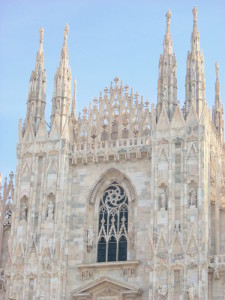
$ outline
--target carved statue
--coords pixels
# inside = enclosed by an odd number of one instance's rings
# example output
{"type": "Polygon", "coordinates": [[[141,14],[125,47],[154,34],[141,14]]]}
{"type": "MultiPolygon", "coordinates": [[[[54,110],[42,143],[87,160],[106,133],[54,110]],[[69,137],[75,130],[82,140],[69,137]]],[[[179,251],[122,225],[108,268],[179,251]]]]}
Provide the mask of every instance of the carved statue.
{"type": "Polygon", "coordinates": [[[52,200],[50,200],[48,206],[47,216],[47,220],[51,221],[52,220],[54,219],[54,205],[52,200]]]}
{"type": "Polygon", "coordinates": [[[160,208],[162,209],[166,209],[166,194],[165,190],[161,193],[160,198],[160,208]]]}
{"type": "Polygon", "coordinates": [[[197,202],[197,197],[196,190],[194,189],[192,189],[190,193],[190,205],[192,206],[196,206],[197,202]]]}
{"type": "Polygon", "coordinates": [[[158,288],[158,294],[162,297],[160,298],[164,298],[166,296],[167,292],[167,285],[163,284],[165,285],[160,285],[158,288]]]}
{"type": "Polygon", "coordinates": [[[92,228],[91,229],[91,225],[87,231],[87,246],[89,247],[93,247],[94,236],[94,232],[92,228]]]}
{"type": "Polygon", "coordinates": [[[188,299],[190,300],[194,300],[195,294],[195,289],[192,282],[189,286],[187,291],[188,295],[188,299]]]}
{"type": "Polygon", "coordinates": [[[27,218],[27,211],[28,209],[26,205],[25,206],[25,202],[21,208],[20,215],[21,220],[25,220],[26,222],[27,218]]]}

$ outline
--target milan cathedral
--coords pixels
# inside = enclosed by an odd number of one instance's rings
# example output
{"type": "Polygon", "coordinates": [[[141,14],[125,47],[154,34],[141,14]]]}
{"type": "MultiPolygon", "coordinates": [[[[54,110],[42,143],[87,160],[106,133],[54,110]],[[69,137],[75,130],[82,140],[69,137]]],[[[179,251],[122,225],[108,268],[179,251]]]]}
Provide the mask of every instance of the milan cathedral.
{"type": "Polygon", "coordinates": [[[212,113],[207,103],[205,93],[204,57],[200,45],[200,38],[197,26],[197,7],[193,11],[193,27],[190,50],[187,55],[186,70],[186,89],[184,106],[180,107],[177,97],[177,65],[170,28],[171,12],[166,13],[166,30],[159,62],[157,103],[151,105],[116,77],[92,103],[80,113],[76,113],[76,82],[71,96],[71,75],[67,43],[69,27],[65,27],[63,44],[58,68],[55,74],[50,127],[48,129],[45,117],[46,95],[46,72],[44,68],[43,27],[40,31],[40,41],[34,68],[31,74],[25,120],[18,125],[17,165],[15,179],[12,172],[9,176],[9,180],[1,181],[0,222],[0,299],[55,299],[88,300],[213,299],[225,299],[225,152],[223,110],[220,93],[219,64],[215,63],[215,100],[212,113]]]}

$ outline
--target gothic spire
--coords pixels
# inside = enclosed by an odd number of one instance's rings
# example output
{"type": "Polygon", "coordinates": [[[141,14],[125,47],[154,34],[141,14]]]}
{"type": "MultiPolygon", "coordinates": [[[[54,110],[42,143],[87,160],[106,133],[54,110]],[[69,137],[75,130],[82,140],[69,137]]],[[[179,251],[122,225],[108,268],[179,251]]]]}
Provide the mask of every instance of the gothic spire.
{"type": "Polygon", "coordinates": [[[67,42],[69,30],[69,28],[68,23],[65,27],[64,32],[64,41],[63,46],[61,51],[60,64],[60,68],[68,68],[69,59],[68,50],[67,42]]]}
{"type": "Polygon", "coordinates": [[[62,132],[67,118],[69,115],[71,99],[71,70],[69,64],[69,59],[67,42],[69,30],[69,26],[66,24],[64,31],[64,40],[61,52],[59,66],[56,72],[54,80],[54,88],[52,102],[52,110],[51,121],[52,123],[57,114],[60,118],[60,131],[62,132]]]}
{"type": "Polygon", "coordinates": [[[200,38],[199,33],[197,27],[197,7],[195,6],[192,11],[193,15],[193,30],[191,38],[191,51],[194,52],[199,52],[200,50],[200,38]]]}
{"type": "Polygon", "coordinates": [[[203,107],[205,100],[205,86],[204,63],[204,58],[202,50],[200,50],[200,38],[199,33],[197,27],[197,7],[194,7],[192,11],[193,15],[193,31],[191,37],[191,50],[188,54],[187,59],[186,84],[186,97],[185,101],[186,115],[187,116],[189,112],[192,104],[196,110],[198,116],[200,117],[202,112],[203,107]]]}
{"type": "Polygon", "coordinates": [[[44,31],[43,26],[41,29],[40,27],[40,32],[39,47],[36,57],[35,70],[37,71],[41,70],[42,72],[44,69],[44,61],[43,44],[44,31]]]}
{"type": "Polygon", "coordinates": [[[72,117],[76,119],[76,83],[77,85],[76,80],[75,78],[74,83],[74,93],[72,103],[72,108],[71,117],[72,117]]]}
{"type": "Polygon", "coordinates": [[[216,76],[215,91],[215,107],[218,108],[221,106],[221,102],[220,89],[219,72],[219,65],[217,61],[215,65],[216,72],[216,76]]]}
{"type": "Polygon", "coordinates": [[[27,111],[25,123],[25,127],[27,126],[29,119],[31,121],[35,135],[42,119],[45,119],[46,92],[46,72],[44,68],[44,60],[43,43],[44,29],[41,27],[40,32],[39,48],[37,52],[35,64],[35,68],[32,72],[30,79],[28,98],[27,105],[27,111]]]}
{"type": "Polygon", "coordinates": [[[166,29],[166,33],[164,38],[163,49],[164,50],[163,53],[166,54],[171,54],[172,56],[173,48],[172,37],[170,31],[170,22],[172,15],[171,11],[169,9],[166,15],[166,22],[167,24],[166,29]]]}
{"type": "Polygon", "coordinates": [[[216,76],[215,91],[215,104],[213,108],[213,117],[212,115],[214,125],[216,129],[216,130],[220,137],[223,142],[224,138],[224,130],[223,111],[223,107],[221,103],[220,87],[219,74],[219,66],[217,61],[215,65],[216,72],[216,76]]]}
{"type": "Polygon", "coordinates": [[[167,113],[170,120],[171,120],[177,104],[177,89],[176,66],[177,68],[176,61],[176,57],[173,53],[173,46],[172,37],[170,31],[170,22],[172,14],[169,9],[166,15],[166,33],[164,38],[163,47],[163,53],[160,57],[159,66],[158,91],[157,112],[157,117],[158,119],[161,112],[164,106],[167,113]]]}

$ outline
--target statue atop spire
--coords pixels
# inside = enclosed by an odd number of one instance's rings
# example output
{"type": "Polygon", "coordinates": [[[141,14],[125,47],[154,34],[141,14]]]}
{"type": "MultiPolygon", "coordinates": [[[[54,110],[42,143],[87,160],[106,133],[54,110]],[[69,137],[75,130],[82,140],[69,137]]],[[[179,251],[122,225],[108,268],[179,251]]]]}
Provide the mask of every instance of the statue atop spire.
{"type": "Polygon", "coordinates": [[[169,34],[170,36],[170,22],[172,15],[171,10],[170,12],[170,8],[166,14],[166,16],[167,22],[166,20],[167,24],[167,29],[166,34],[168,35],[169,34]]]}
{"type": "Polygon", "coordinates": [[[171,11],[169,9],[166,14],[166,33],[164,37],[163,48],[163,53],[160,57],[159,66],[158,92],[157,116],[158,118],[164,106],[168,114],[169,119],[171,119],[176,107],[177,103],[177,90],[176,67],[176,57],[173,53],[173,46],[172,37],[170,31],[170,23],[172,15],[171,11]]]}
{"type": "Polygon", "coordinates": [[[70,111],[71,97],[71,70],[69,64],[69,56],[67,42],[69,32],[69,28],[68,23],[64,29],[64,40],[61,52],[59,66],[56,72],[54,80],[54,87],[52,103],[52,107],[51,124],[57,114],[60,118],[60,132],[62,132],[65,125],[69,116],[70,111]]]}
{"type": "Polygon", "coordinates": [[[64,30],[64,40],[67,40],[68,38],[69,30],[69,26],[67,23],[64,30]]]}
{"type": "Polygon", "coordinates": [[[64,30],[64,41],[63,46],[61,51],[60,66],[61,67],[69,68],[68,67],[68,62],[69,58],[68,51],[67,43],[69,31],[69,27],[67,23],[64,30]]]}
{"type": "Polygon", "coordinates": [[[45,116],[46,94],[46,73],[44,69],[44,59],[43,44],[44,30],[41,26],[39,33],[39,47],[36,55],[35,68],[32,72],[30,79],[30,84],[27,105],[27,112],[25,124],[25,128],[30,120],[32,121],[33,128],[35,135],[38,130],[41,120],[45,120],[45,116]]]}
{"type": "Polygon", "coordinates": [[[221,101],[220,88],[219,73],[219,65],[217,61],[215,64],[216,76],[215,91],[215,106],[216,110],[220,109],[221,105],[221,101]]]}
{"type": "Polygon", "coordinates": [[[219,80],[219,65],[217,61],[215,65],[216,71],[216,80],[219,80]]]}
{"type": "Polygon", "coordinates": [[[40,29],[40,44],[43,44],[44,32],[44,30],[42,26],[40,29]]]}
{"type": "Polygon", "coordinates": [[[164,46],[164,53],[172,54],[173,50],[172,35],[171,37],[170,28],[170,23],[172,15],[171,11],[169,9],[166,14],[166,33],[164,39],[163,48],[164,46]]]}
{"type": "Polygon", "coordinates": [[[205,86],[204,63],[204,58],[202,50],[200,50],[200,36],[197,27],[197,7],[195,6],[192,11],[193,15],[193,29],[191,37],[191,50],[192,51],[188,52],[187,61],[186,86],[186,97],[185,101],[186,117],[189,112],[192,105],[193,105],[196,111],[198,116],[200,117],[202,112],[205,101],[205,86]]]}
{"type": "Polygon", "coordinates": [[[216,62],[215,67],[216,73],[215,92],[215,103],[213,107],[212,114],[212,119],[216,130],[222,142],[224,141],[224,130],[223,111],[223,106],[221,103],[220,85],[219,76],[219,66],[218,62],[216,62]]]}
{"type": "Polygon", "coordinates": [[[194,24],[197,24],[197,6],[195,6],[192,11],[193,15],[194,24]]]}

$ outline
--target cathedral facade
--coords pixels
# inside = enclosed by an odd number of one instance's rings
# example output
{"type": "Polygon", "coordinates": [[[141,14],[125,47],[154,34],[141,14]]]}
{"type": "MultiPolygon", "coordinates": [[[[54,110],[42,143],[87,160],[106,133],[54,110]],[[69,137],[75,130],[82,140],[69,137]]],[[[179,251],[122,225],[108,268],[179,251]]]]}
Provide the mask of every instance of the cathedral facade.
{"type": "Polygon", "coordinates": [[[191,46],[187,58],[185,107],[180,107],[177,97],[176,57],[174,53],[170,29],[171,11],[166,13],[166,32],[159,62],[158,93],[157,105],[151,105],[116,77],[109,87],[77,116],[76,111],[76,82],[74,82],[74,92],[71,96],[71,72],[69,64],[67,41],[69,27],[65,27],[63,44],[59,66],[55,75],[50,128],[47,129],[45,118],[46,92],[46,73],[44,67],[43,40],[43,29],[40,30],[40,42],[34,69],[31,74],[25,122],[19,122],[18,132],[17,161],[15,184],[11,173],[9,182],[3,185],[1,203],[0,264],[1,269],[0,290],[1,299],[58,299],[88,300],[211,299],[225,299],[225,153],[223,111],[220,94],[219,67],[216,62],[215,103],[211,114],[205,95],[204,59],[197,27],[197,8],[193,8],[193,31],[191,37],[191,46]]]}

